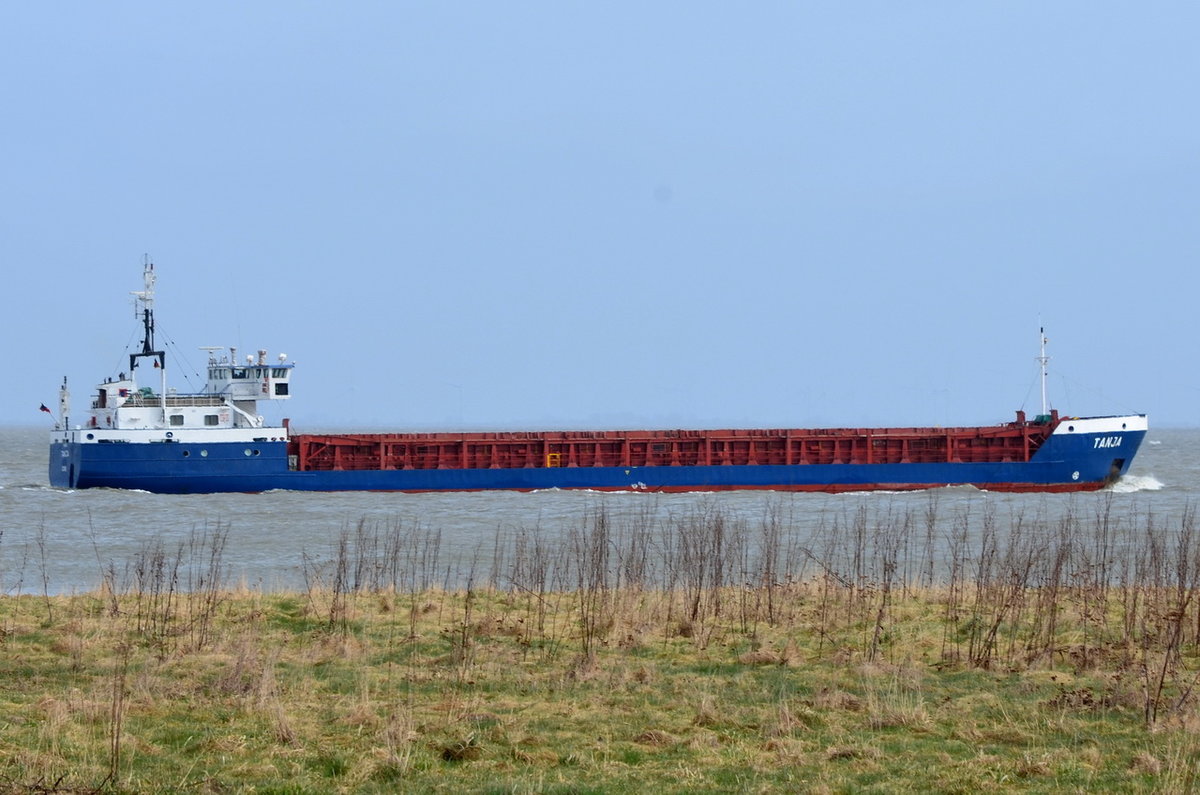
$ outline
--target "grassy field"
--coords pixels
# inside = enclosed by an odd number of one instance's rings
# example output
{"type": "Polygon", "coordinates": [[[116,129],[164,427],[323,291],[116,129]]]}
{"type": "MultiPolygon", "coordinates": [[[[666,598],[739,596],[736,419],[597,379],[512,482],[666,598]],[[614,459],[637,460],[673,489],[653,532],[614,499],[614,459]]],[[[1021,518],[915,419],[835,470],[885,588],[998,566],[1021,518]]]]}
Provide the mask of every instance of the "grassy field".
{"type": "Polygon", "coordinates": [[[758,792],[1192,791],[1200,763],[1197,703],[1200,561],[1191,515],[1163,523],[1154,518],[1099,515],[1068,521],[986,520],[954,542],[955,519],[938,520],[947,554],[934,567],[918,540],[930,535],[922,517],[850,515],[793,544],[776,516],[750,528],[718,515],[680,517],[669,527],[618,526],[601,513],[556,540],[522,532],[499,544],[489,570],[459,587],[445,587],[435,534],[417,528],[360,526],[341,535],[320,567],[306,560],[307,589],[267,594],[224,584],[224,530],[206,531],[175,550],[152,542],[121,572],[110,566],[97,593],[72,596],[9,593],[0,602],[0,789],[23,791],[364,792],[421,791],[530,792],[758,792]]]}

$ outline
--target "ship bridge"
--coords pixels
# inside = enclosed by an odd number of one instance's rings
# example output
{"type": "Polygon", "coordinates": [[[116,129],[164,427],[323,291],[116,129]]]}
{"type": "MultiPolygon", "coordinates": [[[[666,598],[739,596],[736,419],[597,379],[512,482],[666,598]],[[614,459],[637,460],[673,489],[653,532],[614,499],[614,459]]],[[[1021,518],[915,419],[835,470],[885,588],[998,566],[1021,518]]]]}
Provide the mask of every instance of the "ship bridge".
{"type": "Polygon", "coordinates": [[[224,396],[235,402],[265,400],[284,400],[290,398],[290,377],[294,364],[287,362],[286,354],[279,354],[277,363],[267,363],[267,350],[257,350],[257,358],[248,354],[245,363],[237,363],[235,348],[230,348],[227,356],[217,354],[225,349],[209,347],[202,349],[209,352],[205,393],[224,396]]]}

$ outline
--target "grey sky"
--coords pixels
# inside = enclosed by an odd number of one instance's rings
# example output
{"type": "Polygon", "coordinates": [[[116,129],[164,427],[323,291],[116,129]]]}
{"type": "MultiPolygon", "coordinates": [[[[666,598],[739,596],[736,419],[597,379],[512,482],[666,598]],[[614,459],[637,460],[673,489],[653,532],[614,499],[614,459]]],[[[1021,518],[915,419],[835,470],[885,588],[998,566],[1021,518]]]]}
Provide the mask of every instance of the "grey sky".
{"type": "Polygon", "coordinates": [[[299,428],[685,427],[988,423],[1038,408],[1035,355],[1040,321],[1051,341],[1051,403],[1070,415],[1146,411],[1155,425],[1196,425],[1200,380],[1196,367],[1200,182],[1199,5],[1183,3],[602,3],[214,3],[15,4],[0,23],[3,178],[0,243],[6,265],[0,308],[8,345],[10,385],[0,396],[0,422],[36,424],[66,374],[80,406],[95,383],[118,371],[138,337],[128,292],[140,288],[143,252],[157,262],[159,329],[188,359],[171,359],[174,386],[203,363],[202,344],[286,352],[298,365],[288,414],[299,428]]]}

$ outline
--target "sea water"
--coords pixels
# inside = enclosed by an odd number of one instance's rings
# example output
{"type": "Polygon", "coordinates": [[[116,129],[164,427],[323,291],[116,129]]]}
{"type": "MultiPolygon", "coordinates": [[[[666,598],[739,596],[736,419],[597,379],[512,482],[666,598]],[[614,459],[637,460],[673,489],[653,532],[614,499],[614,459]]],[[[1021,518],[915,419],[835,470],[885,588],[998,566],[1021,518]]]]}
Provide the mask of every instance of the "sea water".
{"type": "Polygon", "coordinates": [[[222,567],[228,585],[274,590],[302,587],[318,566],[336,556],[339,539],[361,528],[420,528],[421,537],[436,539],[439,578],[456,587],[487,574],[495,552],[519,534],[533,532],[545,539],[565,538],[601,512],[618,528],[624,523],[679,528],[678,517],[719,515],[754,529],[768,516],[780,517],[783,532],[802,545],[806,536],[865,511],[869,518],[910,514],[922,521],[934,510],[940,534],[964,516],[1031,517],[1050,523],[1063,516],[1092,517],[1105,510],[1124,521],[1142,521],[1148,515],[1164,526],[1180,521],[1200,497],[1200,429],[1151,429],[1125,478],[1106,491],[1080,494],[1002,494],[961,487],[902,493],[798,494],[755,491],[674,494],[612,493],[577,491],[437,493],[415,494],[362,492],[315,493],[282,491],[256,494],[170,495],[104,489],[66,490],[50,488],[47,479],[48,432],[38,428],[0,428],[0,591],[66,593],[95,590],[106,576],[128,577],[132,565],[154,543],[171,552],[196,539],[223,538],[222,567]]]}

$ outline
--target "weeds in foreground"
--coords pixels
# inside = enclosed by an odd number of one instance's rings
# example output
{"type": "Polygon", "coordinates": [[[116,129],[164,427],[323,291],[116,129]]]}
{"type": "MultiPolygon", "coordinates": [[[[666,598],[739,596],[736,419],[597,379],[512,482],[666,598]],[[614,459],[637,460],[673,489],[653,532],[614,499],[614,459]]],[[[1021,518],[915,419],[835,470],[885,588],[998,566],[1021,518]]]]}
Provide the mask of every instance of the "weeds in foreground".
{"type": "Polygon", "coordinates": [[[1200,539],[1190,510],[1170,521],[1151,515],[1116,515],[1103,500],[1093,516],[956,515],[943,522],[933,499],[921,515],[858,510],[828,518],[801,539],[777,508],[756,526],[713,509],[656,521],[649,513],[621,523],[600,510],[563,534],[523,530],[496,538],[489,568],[472,560],[453,584],[435,533],[421,527],[360,524],[342,531],[324,560],[306,552],[304,592],[267,594],[229,589],[223,572],[227,528],[202,531],[175,549],[151,542],[124,568],[108,565],[98,594],[0,597],[0,701],[8,726],[0,739],[0,788],[42,790],[269,789],[285,778],[298,790],[594,789],[1061,789],[1186,790],[1196,784],[1200,721],[1196,685],[1200,678],[1200,539]]]}

